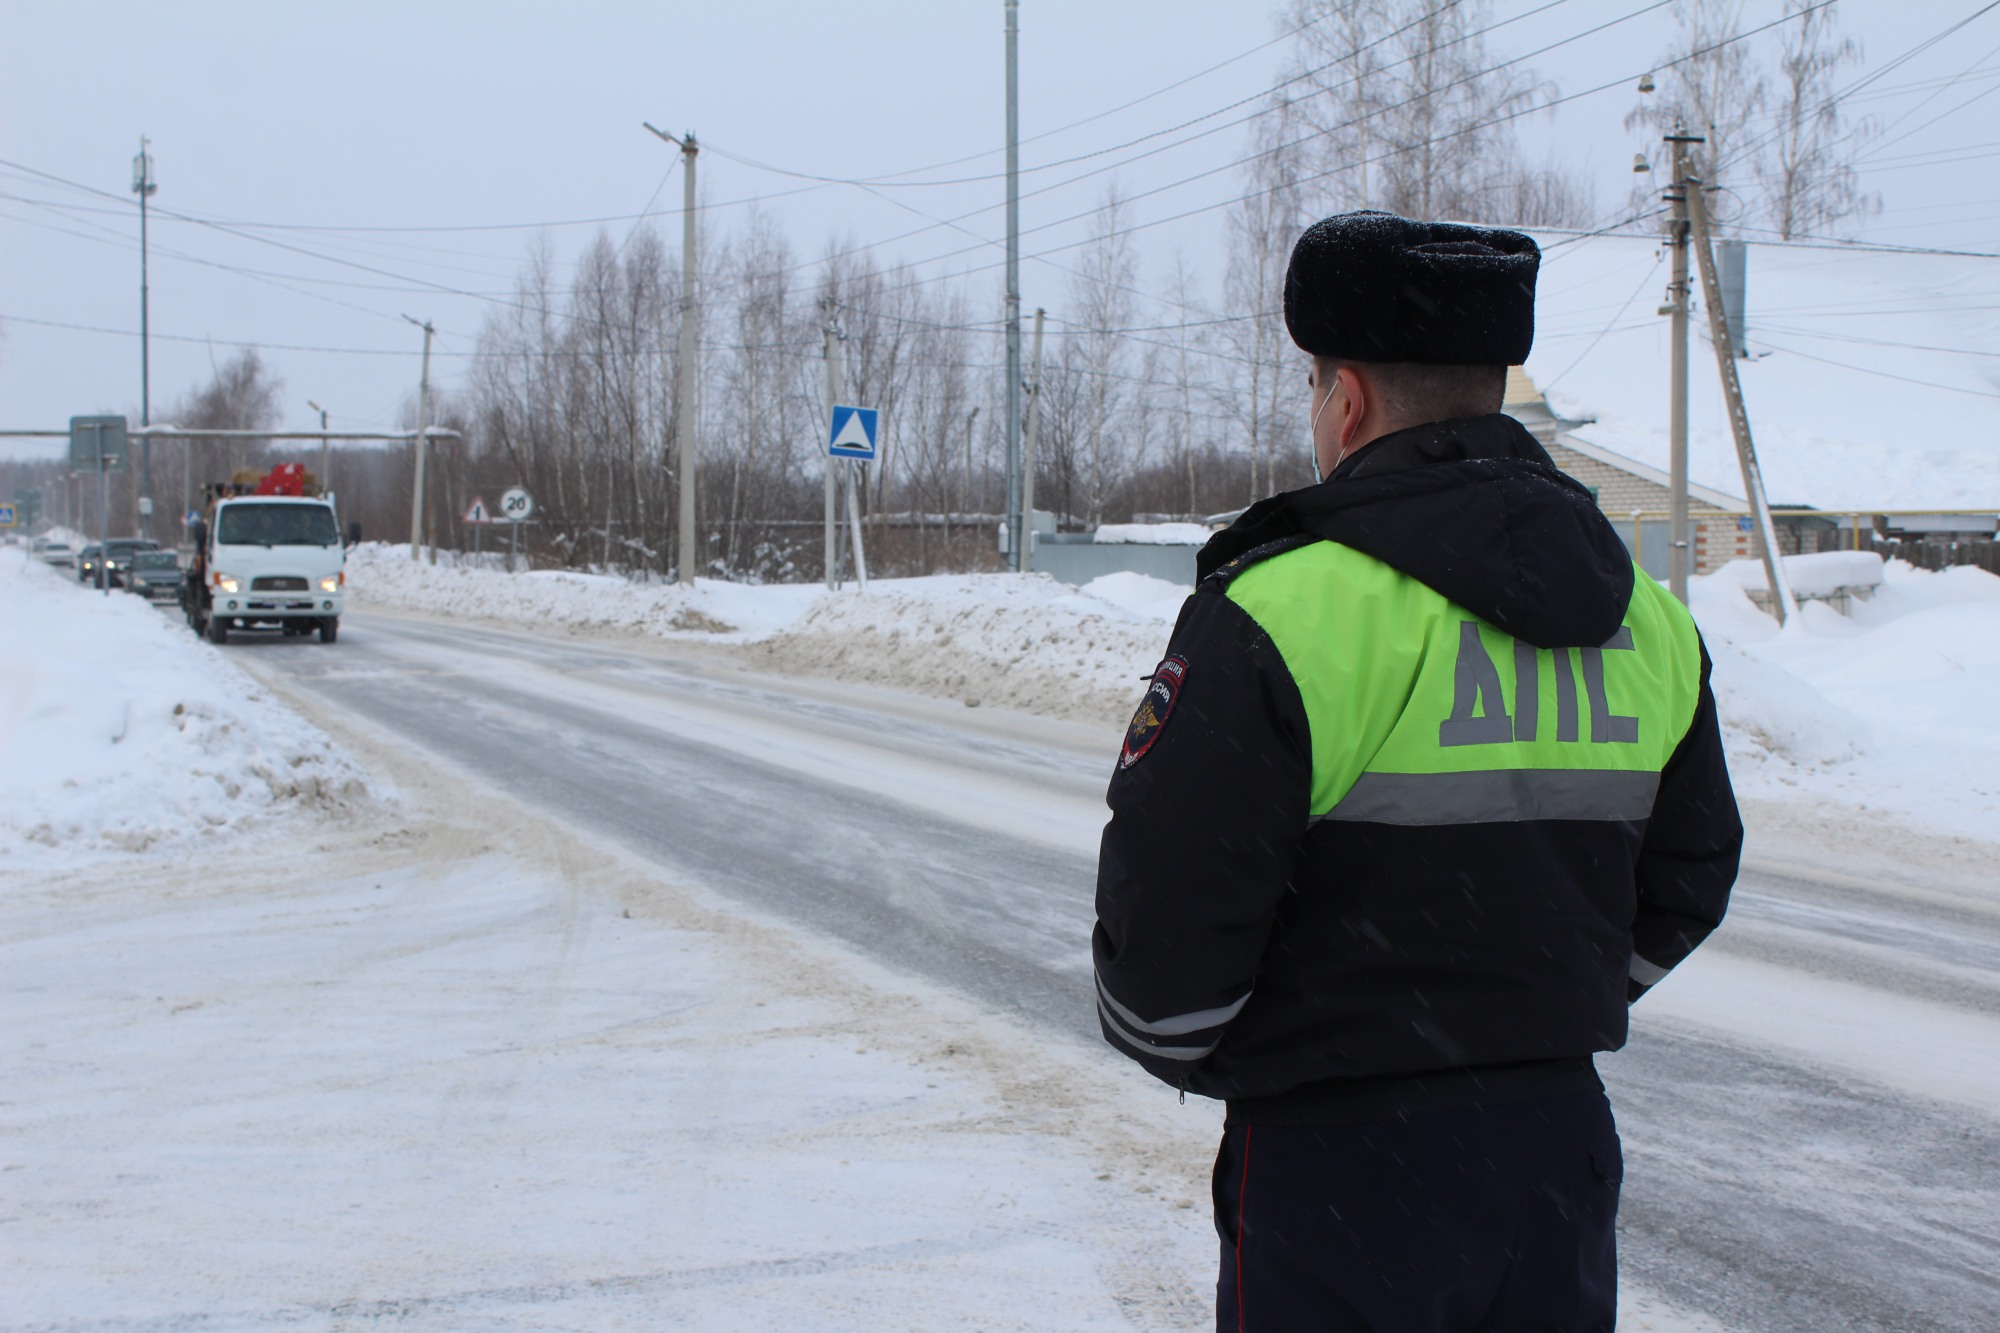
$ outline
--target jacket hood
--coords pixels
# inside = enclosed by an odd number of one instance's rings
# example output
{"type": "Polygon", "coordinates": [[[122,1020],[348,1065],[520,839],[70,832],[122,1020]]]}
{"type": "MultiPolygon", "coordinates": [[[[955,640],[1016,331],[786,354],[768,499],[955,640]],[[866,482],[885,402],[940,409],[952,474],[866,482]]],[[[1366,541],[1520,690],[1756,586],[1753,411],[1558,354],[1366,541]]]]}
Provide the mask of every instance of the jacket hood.
{"type": "Polygon", "coordinates": [[[1586,488],[1557,469],[1535,438],[1515,420],[1498,413],[1426,424],[1383,436],[1347,460],[1321,484],[1278,495],[1256,504],[1202,548],[1197,571],[1202,579],[1271,543],[1323,538],[1352,547],[1388,564],[1517,638],[1543,648],[1601,645],[1620,628],[1632,594],[1635,577],[1629,552],[1586,488]]]}

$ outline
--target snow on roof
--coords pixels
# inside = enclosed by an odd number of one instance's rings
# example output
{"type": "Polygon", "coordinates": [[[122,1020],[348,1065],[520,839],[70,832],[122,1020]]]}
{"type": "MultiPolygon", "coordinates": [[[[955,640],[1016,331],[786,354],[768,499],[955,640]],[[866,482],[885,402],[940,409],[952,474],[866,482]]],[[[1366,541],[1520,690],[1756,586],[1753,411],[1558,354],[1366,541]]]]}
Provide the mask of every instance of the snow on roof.
{"type": "Polygon", "coordinates": [[[1190,522],[1163,522],[1155,523],[1102,524],[1094,530],[1093,539],[1096,544],[1155,545],[1204,545],[1212,534],[1206,525],[1190,522]]]}
{"type": "MultiPolygon", "coordinates": [[[[2000,259],[1753,243],[1748,247],[1747,340],[1753,359],[1736,362],[1769,493],[1826,509],[1991,507],[2000,501],[2000,259]]],[[[1669,318],[1657,315],[1669,274],[1668,254],[1652,237],[1547,238],[1538,292],[1537,336],[1527,370],[1563,418],[1590,419],[1570,432],[1584,442],[1663,471],[1668,465],[1669,318]]],[[[1743,489],[1703,316],[1697,311],[1690,365],[1690,474],[1695,483],[1735,495],[1743,489]]]]}

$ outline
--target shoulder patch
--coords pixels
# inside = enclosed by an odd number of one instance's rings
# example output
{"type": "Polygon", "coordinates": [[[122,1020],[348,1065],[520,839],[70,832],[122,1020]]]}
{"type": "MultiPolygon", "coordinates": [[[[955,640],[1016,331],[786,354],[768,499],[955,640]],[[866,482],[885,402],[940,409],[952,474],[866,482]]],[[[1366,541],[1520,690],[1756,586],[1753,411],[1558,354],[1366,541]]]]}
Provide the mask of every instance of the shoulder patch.
{"type": "Polygon", "coordinates": [[[1175,653],[1163,660],[1149,679],[1147,690],[1130,722],[1119,760],[1120,769],[1129,769],[1143,757],[1157,740],[1170,717],[1189,668],[1187,658],[1175,653]]]}

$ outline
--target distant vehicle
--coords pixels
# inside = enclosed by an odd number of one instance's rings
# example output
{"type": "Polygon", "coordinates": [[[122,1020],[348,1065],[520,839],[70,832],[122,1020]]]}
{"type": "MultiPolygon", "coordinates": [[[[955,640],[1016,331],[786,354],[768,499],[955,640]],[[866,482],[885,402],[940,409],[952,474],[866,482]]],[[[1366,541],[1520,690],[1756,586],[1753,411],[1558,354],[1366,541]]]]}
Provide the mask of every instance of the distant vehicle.
{"type": "Polygon", "coordinates": [[[130,566],[133,555],[138,551],[157,550],[160,545],[154,540],[138,538],[113,538],[101,545],[94,543],[86,547],[78,564],[78,579],[96,586],[99,581],[99,563],[104,566],[104,576],[109,580],[109,586],[123,586],[123,575],[130,566]]]}
{"type": "Polygon", "coordinates": [[[171,551],[143,550],[134,553],[124,577],[124,585],[127,591],[146,597],[149,601],[177,599],[180,595],[182,577],[178,557],[171,551]]]}
{"type": "Polygon", "coordinates": [[[197,550],[184,578],[182,598],[190,627],[216,645],[225,644],[231,629],[275,629],[292,636],[317,632],[322,643],[335,643],[344,602],[344,552],[333,504],[311,490],[302,465],[285,463],[254,483],[214,486],[205,518],[192,525],[197,550]]]}
{"type": "Polygon", "coordinates": [[[76,563],[76,553],[67,543],[43,539],[39,544],[36,553],[44,563],[57,568],[74,568],[76,563]]]}

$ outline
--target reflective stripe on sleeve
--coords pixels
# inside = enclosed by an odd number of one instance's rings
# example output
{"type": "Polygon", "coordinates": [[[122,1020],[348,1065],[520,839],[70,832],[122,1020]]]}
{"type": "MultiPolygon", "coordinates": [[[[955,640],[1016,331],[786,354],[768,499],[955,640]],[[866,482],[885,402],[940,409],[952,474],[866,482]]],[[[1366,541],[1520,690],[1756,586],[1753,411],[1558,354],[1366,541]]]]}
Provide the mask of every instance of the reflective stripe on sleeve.
{"type": "Polygon", "coordinates": [[[1630,977],[1643,986],[1649,987],[1656,984],[1667,975],[1670,969],[1651,962],[1635,954],[1630,965],[1630,977]]]}
{"type": "Polygon", "coordinates": [[[1109,1030],[1124,1044],[1140,1054],[1158,1058],[1189,1062],[1206,1058],[1219,1046],[1220,1038],[1198,1047],[1172,1047],[1153,1044],[1131,1034],[1100,995],[1099,1005],[1100,1013],[1105,1019],[1109,1030]]]}
{"type": "Polygon", "coordinates": [[[1660,775],[1652,770],[1503,769],[1465,772],[1398,774],[1365,772],[1332,810],[1313,819],[1415,826],[1543,820],[1638,821],[1650,817],[1660,775]]]}
{"type": "Polygon", "coordinates": [[[1250,996],[1249,991],[1229,1005],[1189,1013],[1151,1022],[1143,1019],[1113,997],[1100,976],[1096,982],[1100,1012],[1109,1028],[1123,1041],[1143,1054],[1181,1061],[1199,1060],[1212,1053],[1220,1043],[1220,1029],[1240,1012],[1250,996]],[[1191,1037],[1197,1040],[1212,1033],[1214,1038],[1201,1044],[1180,1044],[1191,1037]]]}

